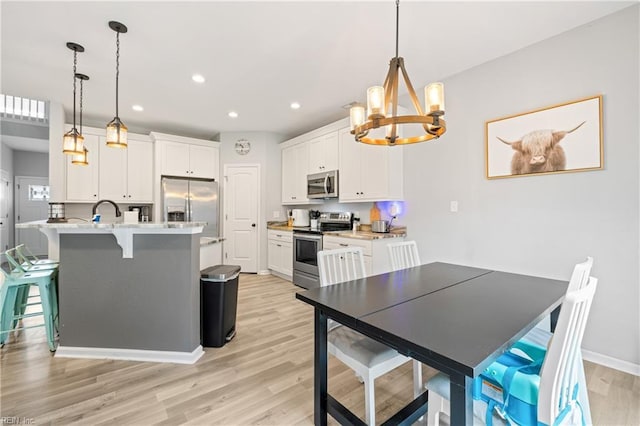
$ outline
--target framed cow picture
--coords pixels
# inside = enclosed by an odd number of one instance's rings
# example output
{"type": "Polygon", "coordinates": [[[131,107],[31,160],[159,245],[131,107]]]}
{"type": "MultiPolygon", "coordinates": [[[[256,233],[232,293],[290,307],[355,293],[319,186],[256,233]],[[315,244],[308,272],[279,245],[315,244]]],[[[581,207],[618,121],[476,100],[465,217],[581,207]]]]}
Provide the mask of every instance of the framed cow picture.
{"type": "Polygon", "coordinates": [[[489,179],[603,169],[602,95],[582,99],[493,120],[486,122],[485,148],[486,175],[489,179]]]}

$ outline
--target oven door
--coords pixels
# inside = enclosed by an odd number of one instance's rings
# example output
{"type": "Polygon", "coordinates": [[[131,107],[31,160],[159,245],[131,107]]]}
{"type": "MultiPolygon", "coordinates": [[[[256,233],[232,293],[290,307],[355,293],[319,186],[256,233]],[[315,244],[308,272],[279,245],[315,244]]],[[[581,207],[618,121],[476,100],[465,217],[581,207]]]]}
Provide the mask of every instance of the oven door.
{"type": "Polygon", "coordinates": [[[294,233],[293,240],[293,267],[294,271],[299,271],[316,276],[320,275],[319,274],[317,258],[317,252],[322,250],[322,235],[308,234],[300,234],[294,233]]]}

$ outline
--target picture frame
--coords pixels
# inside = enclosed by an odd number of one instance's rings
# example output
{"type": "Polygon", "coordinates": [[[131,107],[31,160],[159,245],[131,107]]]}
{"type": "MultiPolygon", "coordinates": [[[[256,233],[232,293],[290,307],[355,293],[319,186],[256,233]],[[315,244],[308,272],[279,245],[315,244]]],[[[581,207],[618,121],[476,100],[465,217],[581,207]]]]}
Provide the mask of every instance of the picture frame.
{"type": "Polygon", "coordinates": [[[487,179],[496,179],[512,177],[562,173],[603,169],[602,95],[594,96],[487,121],[485,128],[485,169],[487,179]]]}

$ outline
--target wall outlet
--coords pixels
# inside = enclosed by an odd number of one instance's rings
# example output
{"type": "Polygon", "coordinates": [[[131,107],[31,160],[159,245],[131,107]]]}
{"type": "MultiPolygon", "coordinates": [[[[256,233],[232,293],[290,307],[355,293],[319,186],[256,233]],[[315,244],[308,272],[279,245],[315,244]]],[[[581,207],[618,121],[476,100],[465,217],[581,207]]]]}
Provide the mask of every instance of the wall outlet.
{"type": "Polygon", "coordinates": [[[273,217],[274,219],[278,219],[280,216],[280,211],[273,211],[273,217]]]}
{"type": "Polygon", "coordinates": [[[458,201],[451,201],[450,204],[450,211],[453,212],[458,212],[458,201]]]}

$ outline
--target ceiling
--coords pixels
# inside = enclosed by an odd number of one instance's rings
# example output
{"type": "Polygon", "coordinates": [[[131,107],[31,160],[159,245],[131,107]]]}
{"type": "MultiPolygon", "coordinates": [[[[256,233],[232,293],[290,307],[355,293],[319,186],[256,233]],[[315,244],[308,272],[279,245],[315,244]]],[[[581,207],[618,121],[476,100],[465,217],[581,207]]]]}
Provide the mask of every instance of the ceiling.
{"type": "MultiPolygon", "coordinates": [[[[292,137],[347,116],[344,105],[354,101],[365,101],[366,87],[381,84],[395,50],[395,5],[392,0],[343,2],[315,1],[153,2],[149,1],[75,2],[15,2],[1,1],[1,93],[62,103],[71,122],[73,53],[65,45],[69,40],[83,45],[87,51],[78,55],[78,71],[89,75],[84,97],[84,124],[102,127],[115,116],[115,33],[107,25],[111,19],[127,24],[129,31],[121,36],[120,81],[120,117],[132,132],[147,133],[152,130],[212,140],[219,132],[264,131],[292,137]],[[207,78],[204,84],[195,84],[190,77],[196,72],[207,78]],[[132,111],[134,103],[144,106],[144,112],[132,111]],[[303,106],[296,111],[289,107],[294,100],[303,106]],[[233,110],[240,115],[234,119],[226,115],[233,110]]],[[[636,3],[605,1],[499,2],[403,1],[400,6],[400,29],[399,52],[420,98],[421,87],[594,20],[636,3]]]]}

